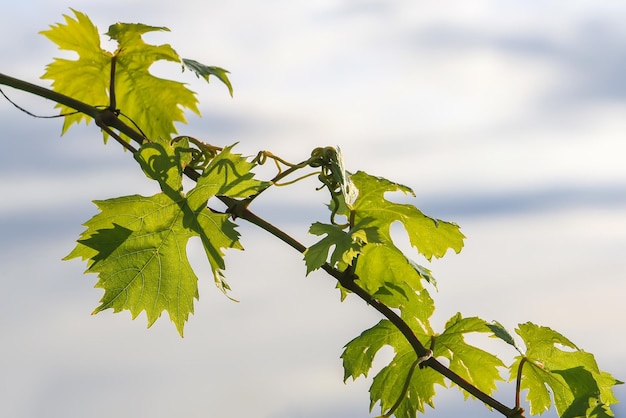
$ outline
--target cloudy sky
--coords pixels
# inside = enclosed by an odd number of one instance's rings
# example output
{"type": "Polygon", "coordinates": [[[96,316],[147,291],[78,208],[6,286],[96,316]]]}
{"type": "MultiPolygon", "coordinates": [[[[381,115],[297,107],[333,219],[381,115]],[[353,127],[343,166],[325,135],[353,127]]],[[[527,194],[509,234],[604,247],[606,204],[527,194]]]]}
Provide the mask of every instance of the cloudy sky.
{"type": "MultiPolygon", "coordinates": [[[[439,284],[434,324],[440,328],[455,312],[499,321],[511,329],[526,321],[552,327],[597,356],[600,367],[626,380],[626,256],[626,81],[626,3],[610,1],[474,1],[470,3],[409,1],[163,1],[75,0],[71,3],[34,1],[3,4],[0,72],[40,84],[44,66],[59,52],[39,33],[74,8],[88,14],[103,34],[117,20],[169,27],[172,32],[149,35],[150,43],[171,43],[180,55],[229,69],[235,92],[233,100],[218,81],[207,85],[171,66],[156,66],[155,73],[178,77],[199,94],[203,118],[192,115],[180,131],[221,146],[239,141],[239,151],[251,155],[264,148],[293,161],[303,161],[316,146],[340,145],[349,171],[364,170],[413,187],[417,196],[411,202],[430,215],[459,223],[467,238],[465,250],[430,264],[439,284]]],[[[0,416],[26,418],[217,416],[232,417],[311,418],[368,416],[368,380],[342,383],[341,346],[380,319],[354,297],[341,304],[331,279],[319,273],[305,277],[301,256],[250,225],[240,225],[246,251],[228,253],[227,276],[240,303],[232,303],[215,289],[198,246],[189,249],[200,278],[200,300],[181,340],[165,316],[147,331],[144,315],[131,322],[129,313],[89,315],[101,297],[94,275],[84,276],[80,261],[62,262],[95,209],[92,200],[137,193],[148,195],[158,190],[141,175],[136,163],[114,143],[104,146],[95,127],[81,125],[60,139],[61,120],[32,119],[0,98],[0,195],[0,332],[0,416]]],[[[255,202],[255,210],[306,243],[314,242],[305,232],[312,221],[327,220],[323,205],[327,197],[309,181],[293,188],[275,190],[255,202]]],[[[442,389],[427,417],[445,417],[462,410],[469,416],[497,416],[476,402],[463,403],[460,392],[442,389]]],[[[54,114],[51,103],[3,87],[18,104],[40,114],[54,114]]],[[[478,341],[510,360],[514,353],[492,341],[478,341]]],[[[512,405],[512,389],[505,385],[497,399],[512,405]]],[[[626,401],[623,385],[615,392],[626,401]]],[[[615,415],[626,414],[622,404],[615,415]]]]}

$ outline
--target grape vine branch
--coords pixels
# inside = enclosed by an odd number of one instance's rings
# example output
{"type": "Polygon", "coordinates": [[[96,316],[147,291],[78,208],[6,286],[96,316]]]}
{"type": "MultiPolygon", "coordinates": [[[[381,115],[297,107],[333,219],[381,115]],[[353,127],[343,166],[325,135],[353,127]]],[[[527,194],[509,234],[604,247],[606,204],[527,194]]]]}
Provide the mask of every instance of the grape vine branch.
{"type": "Polygon", "coordinates": [[[507,417],[523,418],[525,413],[520,404],[520,391],[526,390],[531,414],[539,414],[554,406],[561,417],[612,417],[611,404],[617,403],[611,387],[623,383],[598,368],[595,358],[554,330],[530,323],[520,324],[515,331],[525,344],[525,351],[501,324],[456,314],[446,323],[444,331],[437,334],[429,324],[435,305],[424,284],[435,284],[431,271],[413,261],[395,246],[388,230],[393,222],[401,222],[414,248],[427,259],[443,257],[449,249],[459,253],[465,238],[456,224],[428,217],[412,205],[392,203],[383,196],[388,192],[412,193],[411,188],[362,172],[351,173],[346,170],[338,147],[318,147],[303,162],[292,164],[265,150],[251,160],[232,152],[234,146],[215,146],[185,135],[176,135],[175,121],[184,122],[183,107],[199,114],[194,94],[181,83],[152,76],[148,69],[156,60],[176,61],[208,82],[210,75],[219,78],[233,92],[226,70],[181,57],[168,45],[147,45],[141,35],[151,31],[168,31],[164,27],[119,23],[110,26],[107,35],[119,43],[116,52],[102,51],[97,29],[86,15],[74,10],[74,16],[42,33],[61,48],[79,52],[78,61],[55,59],[42,78],[53,79],[53,90],[0,73],[0,84],[56,102],[64,118],[63,133],[74,123],[93,120],[107,138],[112,138],[134,156],[145,175],[159,183],[161,193],[148,197],[134,195],[95,202],[101,212],[85,223],[86,229],[66,259],[80,257],[87,262],[89,273],[97,273],[104,295],[94,314],[105,309],[129,310],[134,318],[146,311],[149,327],[166,310],[181,335],[198,294],[197,279],[185,255],[186,240],[195,235],[200,237],[218,289],[227,294],[230,288],[224,278],[224,248],[242,249],[235,223],[239,218],[254,224],[303,255],[308,274],[319,268],[337,280],[342,299],[353,293],[385,318],[347,344],[343,353],[344,379],[366,376],[379,349],[390,345],[396,354],[391,363],[376,374],[370,389],[370,409],[379,403],[383,417],[409,418],[425,411],[425,405],[434,406],[435,385],[448,386],[445,379],[507,417]],[[308,233],[324,237],[310,248],[249,210],[256,197],[272,186],[289,186],[314,174],[330,195],[330,223],[315,222],[308,233]],[[468,333],[485,333],[513,347],[519,354],[509,367],[497,357],[464,341],[468,333]],[[516,381],[514,406],[509,407],[492,397],[503,368],[508,369],[509,379],[516,381]],[[269,181],[257,180],[252,170],[268,160],[275,162],[277,172],[269,181]],[[227,208],[222,211],[207,207],[211,196],[220,200],[227,208]],[[183,190],[183,175],[196,182],[191,190],[183,190]],[[293,180],[287,179],[302,169],[306,172],[293,180]]]}

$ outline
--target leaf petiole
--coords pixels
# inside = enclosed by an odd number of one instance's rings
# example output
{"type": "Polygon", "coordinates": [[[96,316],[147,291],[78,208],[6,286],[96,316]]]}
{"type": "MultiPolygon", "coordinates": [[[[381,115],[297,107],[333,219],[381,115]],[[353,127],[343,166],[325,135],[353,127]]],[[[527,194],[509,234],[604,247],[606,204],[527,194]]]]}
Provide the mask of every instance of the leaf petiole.
{"type": "Polygon", "coordinates": [[[515,410],[521,410],[523,413],[523,409],[521,409],[520,404],[521,383],[523,366],[527,360],[527,357],[523,356],[519,364],[517,374],[516,381],[515,404],[515,410]]]}
{"type": "Polygon", "coordinates": [[[424,361],[432,357],[432,351],[430,351],[429,355],[417,358],[412,364],[409,370],[402,389],[399,396],[397,400],[387,413],[381,416],[383,418],[390,418],[405,398],[408,391],[413,374],[417,366],[421,364],[424,361]]]}

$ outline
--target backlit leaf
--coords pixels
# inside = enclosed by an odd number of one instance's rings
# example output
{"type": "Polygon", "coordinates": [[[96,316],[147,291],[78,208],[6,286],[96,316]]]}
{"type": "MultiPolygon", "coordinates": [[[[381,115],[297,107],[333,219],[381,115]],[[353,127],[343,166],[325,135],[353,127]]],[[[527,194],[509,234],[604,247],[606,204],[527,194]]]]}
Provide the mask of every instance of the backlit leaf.
{"type": "MultiPolygon", "coordinates": [[[[392,239],[390,230],[392,223],[399,222],[404,226],[411,243],[425,258],[442,257],[449,248],[459,253],[463,245],[464,237],[457,225],[426,216],[413,205],[393,203],[385,198],[386,193],[396,191],[413,194],[409,188],[378,177],[371,176],[363,172],[358,172],[350,176],[351,181],[359,192],[352,206],[355,222],[360,223],[365,227],[374,227],[378,232],[380,241],[363,247],[357,264],[356,273],[359,278],[359,285],[372,294],[387,283],[397,283],[407,282],[416,290],[422,287],[421,281],[426,280],[434,285],[435,281],[429,270],[410,259],[395,245],[392,239]]],[[[347,207],[340,214],[347,215],[347,207]]]]}
{"type": "Polygon", "coordinates": [[[434,333],[430,323],[430,319],[435,310],[435,305],[433,300],[428,291],[421,287],[416,289],[406,282],[398,284],[392,283],[387,283],[376,292],[373,297],[391,308],[399,309],[401,317],[411,328],[416,336],[421,340],[427,341],[434,333]]]}
{"type": "MultiPolygon", "coordinates": [[[[602,416],[613,416],[609,406],[618,402],[613,393],[612,386],[623,383],[599,369],[593,355],[579,349],[576,345],[556,331],[530,323],[520,324],[516,331],[522,338],[526,346],[525,361],[522,371],[521,388],[528,390],[527,396],[531,414],[539,414],[550,408],[553,402],[560,417],[564,418],[602,416]],[[551,399],[548,387],[552,393],[551,399]]],[[[523,357],[519,355],[511,367],[511,379],[515,378],[518,369],[523,357]]]]}
{"type": "Polygon", "coordinates": [[[344,381],[351,377],[355,380],[362,375],[367,377],[375,356],[380,349],[386,345],[392,346],[392,347],[401,345],[405,339],[393,324],[387,320],[381,320],[378,324],[362,333],[346,345],[344,351],[341,356],[343,360],[344,372],[344,381]]]}
{"type": "Polygon", "coordinates": [[[187,195],[182,191],[181,158],[186,149],[183,141],[172,145],[148,142],[138,152],[137,159],[148,176],[159,181],[163,192],[150,197],[136,195],[95,202],[101,212],[85,223],[87,230],[82,234],[76,247],[65,259],[81,257],[89,262],[87,272],[99,273],[99,280],[96,286],[105,290],[101,303],[93,313],[111,308],[116,312],[129,309],[134,319],[144,310],[150,327],[166,310],[182,336],[184,325],[193,309],[194,299],[198,298],[197,278],[188,261],[186,250],[189,238],[196,236],[200,237],[218,285],[223,290],[229,289],[223,280],[223,248],[241,248],[234,225],[227,214],[213,213],[206,208],[207,200],[216,193],[241,197],[255,192],[255,186],[262,187],[262,183],[252,179],[248,169],[253,165],[243,163],[240,155],[230,153],[231,146],[227,148],[209,164],[195,187],[187,195]]]}
{"type": "Polygon", "coordinates": [[[362,253],[357,264],[356,273],[359,278],[357,283],[371,294],[376,292],[387,283],[409,283],[413,288],[418,289],[423,288],[421,280],[425,278],[421,269],[415,267],[414,263],[410,260],[396,247],[387,240],[380,243],[376,243],[366,246],[362,249],[362,253]]]}
{"type": "Polygon", "coordinates": [[[407,232],[411,245],[429,260],[433,257],[439,258],[444,256],[449,248],[458,253],[462,249],[464,236],[456,224],[429,217],[425,215],[413,205],[407,204],[400,204],[389,201],[385,198],[385,193],[398,191],[413,195],[412,189],[379,177],[375,177],[362,172],[357,172],[350,177],[359,192],[354,205],[357,219],[369,218],[374,220],[371,224],[379,228],[381,233],[385,237],[390,237],[389,230],[393,222],[401,222],[407,232]]]}
{"type": "MultiPolygon", "coordinates": [[[[112,93],[110,84],[112,61],[115,60],[114,90],[116,101],[114,110],[120,110],[123,117],[130,119],[146,136],[154,141],[167,138],[177,132],[174,122],[186,122],[184,108],[199,114],[195,94],[182,83],[157,77],[149,72],[151,65],[161,60],[182,63],[182,59],[170,45],[151,45],[144,42],[142,38],[145,33],[170,30],[166,28],[136,23],[117,23],[110,26],[106,34],[119,45],[115,52],[109,52],[102,49],[98,29],[84,13],[73,10],[74,17],[65,15],[65,24],[52,25],[49,30],[40,32],[62,49],[77,52],[78,60],[56,58],[48,67],[42,78],[52,80],[53,90],[94,106],[109,107],[112,93]]],[[[73,124],[89,118],[81,113],[64,117],[63,133],[73,124]]],[[[72,110],[62,105],[57,105],[64,114],[72,110]]],[[[228,81],[224,73],[219,79],[228,81]]],[[[229,90],[233,88],[228,82],[229,90]]]]}
{"type": "Polygon", "coordinates": [[[390,364],[386,366],[374,377],[370,392],[370,410],[379,402],[382,413],[389,410],[400,400],[394,415],[399,418],[415,417],[417,411],[424,412],[425,404],[434,407],[433,398],[435,394],[435,384],[446,386],[443,376],[429,368],[415,369],[408,383],[407,391],[402,393],[410,370],[417,359],[415,352],[400,331],[387,320],[383,320],[347,344],[342,356],[344,367],[344,381],[351,377],[355,379],[361,375],[367,376],[376,354],[383,347],[389,344],[394,350],[395,354],[390,364]]]}
{"type": "Polygon", "coordinates": [[[370,410],[379,402],[382,413],[386,413],[401,399],[393,414],[397,418],[415,418],[419,412],[424,413],[426,404],[434,409],[434,397],[436,393],[435,385],[446,387],[445,379],[442,375],[430,368],[416,368],[411,376],[405,392],[402,391],[410,370],[414,366],[416,355],[412,348],[408,345],[398,349],[391,363],[380,371],[374,379],[370,391],[370,410]]]}
{"type": "MultiPolygon", "coordinates": [[[[494,355],[467,343],[464,336],[470,333],[488,333],[490,330],[484,320],[476,317],[463,318],[459,312],[446,323],[444,332],[436,338],[434,357],[442,356],[449,360],[449,368],[458,374],[473,385],[489,395],[496,390],[496,381],[503,380],[498,369],[505,366],[503,362],[494,355]]],[[[465,398],[470,396],[467,392],[463,391],[465,398]]]]}
{"type": "MultiPolygon", "coordinates": [[[[367,376],[372,367],[375,356],[384,346],[392,347],[395,354],[391,362],[374,377],[370,391],[371,408],[378,402],[384,414],[395,406],[393,414],[397,417],[414,417],[418,411],[423,412],[426,405],[434,406],[435,384],[445,386],[445,381],[442,375],[428,368],[420,369],[416,367],[417,355],[402,333],[389,320],[382,320],[373,327],[365,331],[347,344],[341,356],[344,367],[344,380],[367,376]]],[[[427,291],[423,289],[417,292],[407,284],[388,284],[380,288],[379,292],[372,296],[389,307],[400,309],[402,317],[423,345],[428,346],[433,333],[429,319],[434,311],[434,303],[427,291]]]]}
{"type": "MultiPolygon", "coordinates": [[[[57,58],[48,66],[42,78],[52,80],[52,87],[56,91],[91,105],[98,106],[105,106],[109,104],[109,85],[111,61],[113,54],[101,48],[100,36],[97,28],[85,14],[72,9],[75,18],[65,15],[65,24],[51,25],[50,30],[39,32],[58,45],[59,49],[77,52],[78,56],[76,60],[57,58]]],[[[65,116],[63,127],[63,133],[73,124],[85,119],[88,123],[91,118],[81,113],[65,116]]],[[[57,103],[56,107],[61,109],[61,113],[68,113],[74,110],[57,103]]]]}
{"type": "Polygon", "coordinates": [[[304,254],[304,258],[307,268],[307,274],[317,269],[328,261],[331,266],[335,267],[342,263],[342,265],[350,265],[355,257],[360,254],[362,249],[366,244],[378,241],[378,235],[376,229],[372,227],[362,229],[358,224],[347,232],[335,225],[327,224],[316,222],[310,227],[309,232],[314,235],[326,235],[323,239],[318,242],[307,249],[304,254]],[[328,260],[328,256],[331,251],[331,247],[334,247],[330,256],[330,260],[328,260]]]}
{"type": "Polygon", "coordinates": [[[140,127],[147,137],[156,140],[160,138],[169,138],[172,134],[177,132],[173,122],[186,122],[183,109],[186,108],[199,115],[195,94],[182,83],[157,77],[151,74],[149,70],[152,64],[161,60],[181,63],[181,59],[171,46],[167,44],[157,46],[146,44],[141,37],[146,33],[157,31],[170,31],[167,28],[128,23],[117,23],[110,26],[107,35],[118,42],[115,84],[115,89],[117,100],[117,107],[140,127]]]}

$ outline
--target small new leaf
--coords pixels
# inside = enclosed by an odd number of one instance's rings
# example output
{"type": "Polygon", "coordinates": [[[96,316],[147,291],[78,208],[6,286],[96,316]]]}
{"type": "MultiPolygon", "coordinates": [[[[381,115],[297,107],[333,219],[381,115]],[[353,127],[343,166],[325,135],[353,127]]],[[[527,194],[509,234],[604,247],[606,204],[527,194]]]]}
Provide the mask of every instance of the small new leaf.
{"type": "Polygon", "coordinates": [[[212,66],[208,66],[191,59],[183,59],[184,69],[185,67],[194,72],[197,76],[202,78],[209,82],[209,77],[213,75],[223,82],[227,87],[232,98],[233,95],[233,88],[227,74],[230,72],[220,67],[212,66]]]}
{"type": "Polygon", "coordinates": [[[525,360],[522,370],[521,388],[528,390],[527,396],[531,414],[540,414],[549,409],[553,402],[559,416],[563,418],[584,417],[613,416],[609,406],[618,402],[613,393],[612,386],[622,383],[599,369],[593,355],[580,349],[572,342],[556,331],[530,323],[520,324],[516,332],[522,337],[527,349],[525,356],[518,356],[510,368],[512,380],[516,375],[521,361],[525,360]],[[553,399],[551,399],[548,387],[552,390],[553,399]]]}
{"type": "Polygon", "coordinates": [[[355,380],[361,376],[367,377],[373,363],[375,356],[380,349],[386,345],[395,346],[402,344],[405,339],[393,324],[387,320],[381,320],[378,324],[362,333],[347,344],[341,356],[343,360],[344,374],[344,381],[351,377],[355,380]]]}
{"type": "Polygon", "coordinates": [[[231,152],[235,144],[226,147],[212,159],[210,164],[205,168],[194,192],[189,194],[189,201],[196,205],[204,205],[204,197],[197,201],[195,196],[216,195],[227,196],[237,198],[245,198],[255,193],[268,187],[268,183],[254,178],[254,174],[251,170],[255,168],[256,164],[251,162],[240,154],[235,154],[231,152]],[[195,195],[192,193],[198,193],[202,190],[201,194],[195,195]]]}
{"type": "Polygon", "coordinates": [[[216,286],[225,293],[231,287],[225,282],[223,271],[225,267],[222,248],[241,248],[238,240],[233,240],[233,236],[238,235],[234,229],[234,224],[228,220],[227,216],[212,212],[206,208],[208,197],[220,195],[236,198],[245,198],[267,187],[267,183],[256,179],[251,171],[256,165],[245,158],[240,154],[235,154],[231,152],[234,145],[225,147],[211,162],[204,170],[195,188],[188,193],[187,200],[189,206],[198,214],[197,221],[201,230],[209,232],[199,234],[213,272],[216,286]],[[217,231],[224,231],[224,233],[210,232],[215,230],[217,226],[217,231]]]}
{"type": "Polygon", "coordinates": [[[362,228],[358,225],[346,232],[341,228],[335,225],[316,222],[309,228],[309,233],[319,236],[326,235],[323,239],[310,247],[304,252],[304,258],[307,269],[307,276],[310,272],[319,268],[328,261],[331,266],[335,267],[339,265],[344,266],[350,265],[355,257],[360,254],[362,249],[366,244],[378,242],[379,238],[376,229],[372,227],[366,228],[362,228]],[[331,247],[334,247],[329,261],[328,257],[331,247]]]}
{"type": "Polygon", "coordinates": [[[509,332],[503,325],[496,321],[492,321],[492,323],[486,323],[486,326],[493,332],[493,336],[502,340],[508,344],[512,346],[521,354],[523,354],[522,352],[516,343],[513,337],[509,332]]]}

